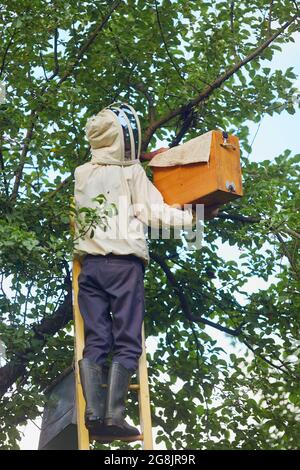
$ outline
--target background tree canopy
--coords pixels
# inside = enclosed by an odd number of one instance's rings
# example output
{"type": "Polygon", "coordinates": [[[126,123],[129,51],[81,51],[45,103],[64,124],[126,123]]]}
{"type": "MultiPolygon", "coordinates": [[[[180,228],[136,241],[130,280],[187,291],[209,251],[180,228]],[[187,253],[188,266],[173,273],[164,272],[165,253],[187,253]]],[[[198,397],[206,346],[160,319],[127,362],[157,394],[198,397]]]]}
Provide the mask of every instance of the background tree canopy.
{"type": "MultiPolygon", "coordinates": [[[[0,105],[1,316],[0,337],[6,348],[6,361],[2,361],[0,371],[1,414],[0,431],[1,448],[18,448],[19,433],[17,426],[37,417],[43,404],[43,388],[72,363],[73,352],[71,283],[70,276],[72,253],[68,217],[74,168],[91,158],[83,129],[87,118],[115,100],[122,99],[131,103],[140,114],[143,131],[143,151],[154,149],[161,138],[173,146],[214,128],[237,134],[241,141],[245,197],[223,207],[220,216],[206,224],[204,249],[187,253],[179,240],[151,240],[150,245],[152,259],[145,278],[147,314],[145,334],[157,337],[157,351],[148,355],[154,425],[159,427],[157,443],[162,442],[169,448],[206,449],[296,449],[299,445],[299,307],[299,263],[296,256],[300,235],[296,210],[300,205],[296,174],[300,158],[287,150],[273,161],[250,162],[247,121],[260,122],[262,115],[279,113],[284,109],[293,114],[297,105],[294,68],[275,71],[265,65],[282,44],[293,41],[293,33],[300,30],[298,3],[290,0],[218,1],[150,1],[6,0],[1,3],[0,79],[6,84],[6,102],[0,105]],[[250,295],[243,287],[252,276],[276,279],[265,289],[250,295]],[[226,242],[240,250],[240,260],[226,261],[218,248],[226,242]],[[229,353],[218,346],[212,334],[217,329],[231,339],[234,353],[229,353]]],[[[138,411],[131,403],[131,415],[138,411]]]]}

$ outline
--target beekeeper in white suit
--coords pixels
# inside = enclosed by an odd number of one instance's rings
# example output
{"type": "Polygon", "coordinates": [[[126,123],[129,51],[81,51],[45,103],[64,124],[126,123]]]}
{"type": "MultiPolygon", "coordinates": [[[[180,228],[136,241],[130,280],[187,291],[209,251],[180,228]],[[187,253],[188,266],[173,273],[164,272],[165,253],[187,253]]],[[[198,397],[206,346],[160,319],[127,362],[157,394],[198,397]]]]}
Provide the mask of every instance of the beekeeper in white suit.
{"type": "Polygon", "coordinates": [[[145,234],[145,226],[184,227],[191,227],[193,215],[191,209],[182,210],[171,207],[164,203],[162,195],[149,180],[140,162],[141,134],[138,116],[132,107],[124,103],[118,103],[105,108],[87,121],[86,135],[91,147],[92,159],[75,169],[75,202],[77,208],[87,207],[96,208],[98,203],[92,199],[102,193],[109,203],[115,203],[118,213],[109,218],[109,225],[105,231],[100,226],[95,228],[93,238],[89,230],[77,243],[76,254],[82,259],[82,269],[79,279],[79,307],[84,320],[85,330],[85,344],[83,359],[79,362],[82,386],[86,403],[85,423],[91,433],[123,437],[139,435],[139,431],[125,422],[125,403],[131,376],[137,368],[138,360],[142,351],[141,336],[141,329],[145,311],[144,300],[144,271],[150,259],[145,234]],[[104,365],[110,352],[114,355],[109,371],[107,391],[102,388],[104,365]]]}

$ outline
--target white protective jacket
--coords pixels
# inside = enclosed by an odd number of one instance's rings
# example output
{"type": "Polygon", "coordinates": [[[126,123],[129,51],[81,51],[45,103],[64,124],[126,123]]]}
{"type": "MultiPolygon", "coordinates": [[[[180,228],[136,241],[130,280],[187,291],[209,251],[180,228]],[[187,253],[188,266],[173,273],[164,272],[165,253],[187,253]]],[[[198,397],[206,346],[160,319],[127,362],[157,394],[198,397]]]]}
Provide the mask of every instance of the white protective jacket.
{"type": "Polygon", "coordinates": [[[132,254],[142,259],[146,266],[149,262],[149,254],[146,240],[147,226],[158,227],[183,227],[187,228],[192,226],[192,211],[173,208],[165,203],[161,194],[148,178],[143,167],[138,160],[124,163],[124,145],[122,145],[122,130],[113,113],[106,109],[90,120],[87,126],[87,135],[91,145],[92,160],[80,166],[75,169],[75,204],[78,209],[84,207],[99,208],[99,203],[92,199],[102,193],[106,198],[107,204],[114,203],[119,213],[108,218],[108,225],[106,230],[97,225],[91,238],[91,229],[87,231],[82,238],[78,238],[78,226],[75,220],[75,234],[76,240],[75,255],[82,259],[87,254],[100,254],[105,255],[111,253],[119,255],[132,254]],[[103,135],[103,125],[106,129],[103,135]]]}

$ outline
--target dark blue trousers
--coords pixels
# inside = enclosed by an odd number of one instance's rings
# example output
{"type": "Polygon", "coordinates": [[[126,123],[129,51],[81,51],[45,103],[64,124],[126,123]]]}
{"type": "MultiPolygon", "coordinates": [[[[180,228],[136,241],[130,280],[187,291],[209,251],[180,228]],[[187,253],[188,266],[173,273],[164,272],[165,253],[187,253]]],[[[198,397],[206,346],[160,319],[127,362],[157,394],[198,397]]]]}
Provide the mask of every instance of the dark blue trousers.
{"type": "Polygon", "coordinates": [[[113,352],[113,360],[120,363],[129,370],[136,370],[142,350],[141,328],[145,312],[144,289],[144,264],[139,258],[133,255],[114,255],[110,254],[105,256],[101,255],[87,255],[83,260],[81,272],[78,279],[79,286],[78,301],[81,314],[84,320],[85,340],[85,345],[83,356],[101,365],[105,362],[109,353],[113,352]]]}

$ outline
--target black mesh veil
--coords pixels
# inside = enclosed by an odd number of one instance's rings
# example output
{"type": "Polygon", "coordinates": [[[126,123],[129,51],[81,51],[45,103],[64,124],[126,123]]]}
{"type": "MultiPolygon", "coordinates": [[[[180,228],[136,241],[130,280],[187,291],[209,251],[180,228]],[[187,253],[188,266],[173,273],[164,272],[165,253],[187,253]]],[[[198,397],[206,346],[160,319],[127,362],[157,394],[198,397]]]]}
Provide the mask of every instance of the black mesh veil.
{"type": "Polygon", "coordinates": [[[107,107],[115,113],[122,128],[124,141],[124,157],[125,161],[134,160],[139,159],[140,155],[141,139],[141,131],[140,124],[138,116],[135,111],[131,106],[126,103],[116,102],[107,107]]]}

